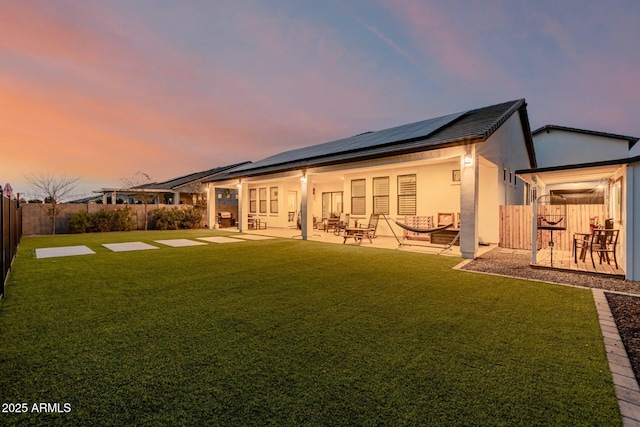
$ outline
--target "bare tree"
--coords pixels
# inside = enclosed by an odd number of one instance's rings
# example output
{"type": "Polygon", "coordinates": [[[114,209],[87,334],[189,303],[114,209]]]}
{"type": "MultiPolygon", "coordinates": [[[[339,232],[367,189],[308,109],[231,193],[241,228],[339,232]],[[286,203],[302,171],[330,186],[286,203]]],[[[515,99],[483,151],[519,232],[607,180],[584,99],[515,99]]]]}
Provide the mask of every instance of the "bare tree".
{"type": "Polygon", "coordinates": [[[55,227],[56,219],[60,212],[59,204],[63,203],[71,194],[80,178],[64,175],[58,175],[50,173],[48,174],[34,174],[25,176],[26,180],[32,185],[35,196],[44,200],[43,208],[46,214],[51,220],[51,228],[52,234],[55,234],[55,227]]]}
{"type": "Polygon", "coordinates": [[[150,191],[149,187],[152,181],[149,175],[143,172],[138,171],[131,178],[122,178],[122,182],[127,190],[134,195],[136,199],[144,205],[144,230],[148,230],[148,205],[154,202],[157,196],[157,193],[150,191]]]}

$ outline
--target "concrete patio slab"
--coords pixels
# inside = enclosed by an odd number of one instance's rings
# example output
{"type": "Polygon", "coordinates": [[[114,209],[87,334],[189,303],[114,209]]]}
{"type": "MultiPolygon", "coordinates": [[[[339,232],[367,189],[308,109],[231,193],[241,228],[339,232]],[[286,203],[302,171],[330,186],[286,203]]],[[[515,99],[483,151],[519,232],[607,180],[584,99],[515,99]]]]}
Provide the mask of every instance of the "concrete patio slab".
{"type": "Polygon", "coordinates": [[[197,246],[208,245],[205,243],[187,239],[171,239],[167,240],[155,240],[155,242],[168,246],[173,247],[180,247],[197,246]]]}
{"type": "Polygon", "coordinates": [[[242,235],[233,236],[241,239],[250,240],[262,240],[275,239],[275,237],[259,235],[251,234],[240,234],[242,235]]]}
{"type": "Polygon", "coordinates": [[[124,243],[120,243],[106,244],[101,245],[114,252],[119,252],[134,251],[143,250],[158,249],[158,247],[154,246],[141,242],[128,242],[124,243]]]}
{"type": "Polygon", "coordinates": [[[204,237],[202,238],[198,238],[196,239],[201,240],[213,243],[229,243],[240,242],[244,242],[244,240],[240,239],[224,237],[204,237]]]}
{"type": "Polygon", "coordinates": [[[36,259],[57,257],[74,256],[80,255],[95,254],[95,252],[86,246],[80,245],[82,246],[70,246],[62,247],[44,248],[40,248],[36,249],[36,259]]]}

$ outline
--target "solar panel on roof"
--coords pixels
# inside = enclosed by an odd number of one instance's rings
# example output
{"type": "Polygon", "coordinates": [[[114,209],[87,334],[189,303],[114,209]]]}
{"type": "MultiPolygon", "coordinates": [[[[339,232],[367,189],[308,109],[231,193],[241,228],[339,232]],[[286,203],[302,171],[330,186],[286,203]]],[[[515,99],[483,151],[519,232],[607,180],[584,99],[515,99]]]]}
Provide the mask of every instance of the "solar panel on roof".
{"type": "Polygon", "coordinates": [[[367,132],[354,136],[308,147],[287,151],[247,165],[251,169],[292,162],[312,158],[362,150],[418,138],[425,138],[445,126],[467,113],[467,111],[448,115],[374,132],[367,132]]]}

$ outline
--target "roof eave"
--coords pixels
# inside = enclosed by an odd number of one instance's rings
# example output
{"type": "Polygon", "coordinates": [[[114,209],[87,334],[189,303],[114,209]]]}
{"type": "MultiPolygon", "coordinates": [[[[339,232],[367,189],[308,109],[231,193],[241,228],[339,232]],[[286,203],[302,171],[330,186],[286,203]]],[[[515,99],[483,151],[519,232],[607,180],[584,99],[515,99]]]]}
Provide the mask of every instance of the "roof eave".
{"type": "Polygon", "coordinates": [[[535,168],[519,170],[514,171],[517,174],[523,174],[538,173],[560,171],[593,167],[607,166],[622,165],[640,162],[640,156],[610,160],[577,164],[553,166],[540,168],[535,168]]]}
{"type": "Polygon", "coordinates": [[[316,160],[303,163],[299,162],[292,164],[271,165],[267,167],[244,171],[246,173],[231,174],[218,177],[207,182],[214,182],[253,177],[263,175],[270,175],[318,167],[322,167],[361,162],[371,160],[430,151],[458,146],[467,145],[486,141],[484,137],[474,137],[445,142],[432,147],[414,147],[406,149],[399,149],[387,152],[382,156],[378,153],[364,154],[346,159],[336,159],[321,161],[328,156],[309,160],[316,160]],[[282,166],[276,169],[271,169],[275,166],[282,166]]]}

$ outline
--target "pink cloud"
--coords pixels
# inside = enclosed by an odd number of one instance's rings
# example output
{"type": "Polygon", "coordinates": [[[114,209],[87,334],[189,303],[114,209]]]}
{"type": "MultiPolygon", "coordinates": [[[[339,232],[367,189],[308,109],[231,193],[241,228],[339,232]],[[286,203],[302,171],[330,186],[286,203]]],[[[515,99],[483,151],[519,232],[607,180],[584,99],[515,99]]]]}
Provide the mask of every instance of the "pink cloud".
{"type": "Polygon", "coordinates": [[[416,47],[425,54],[424,61],[434,61],[442,67],[446,73],[451,73],[469,81],[476,81],[485,79],[492,74],[492,70],[487,62],[487,58],[482,56],[482,50],[473,35],[459,25],[454,25],[453,17],[447,15],[436,2],[417,0],[396,0],[388,9],[407,27],[407,31],[412,35],[416,47]]]}

